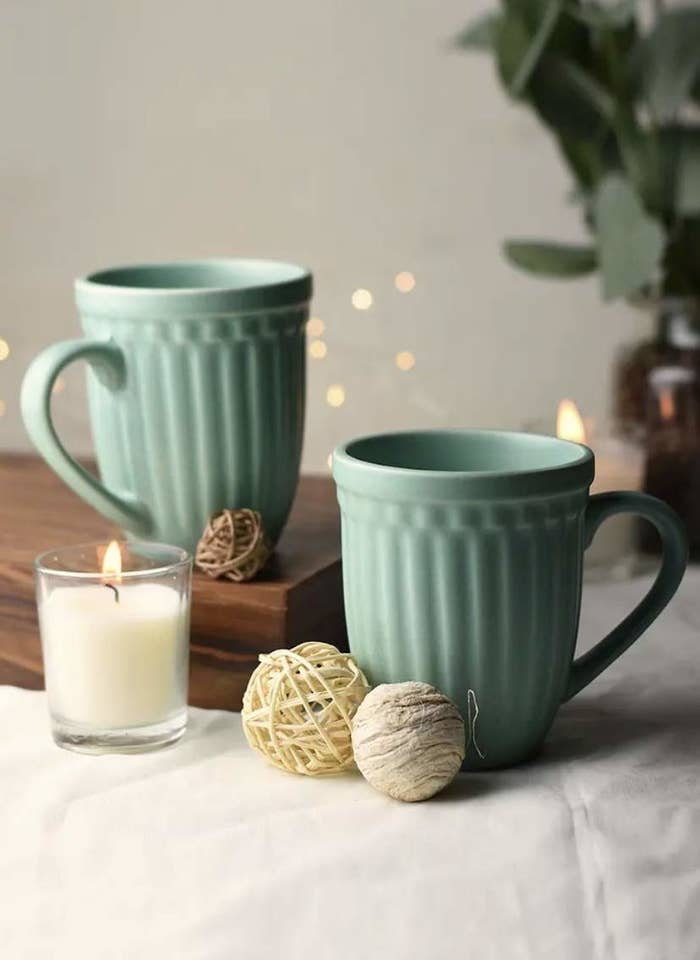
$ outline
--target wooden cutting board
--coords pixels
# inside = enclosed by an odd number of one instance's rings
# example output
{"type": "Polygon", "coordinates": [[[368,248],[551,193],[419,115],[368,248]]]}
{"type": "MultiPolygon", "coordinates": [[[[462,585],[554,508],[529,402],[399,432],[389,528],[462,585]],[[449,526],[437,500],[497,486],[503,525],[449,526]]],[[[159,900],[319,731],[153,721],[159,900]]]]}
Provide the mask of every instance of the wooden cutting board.
{"type": "MultiPolygon", "coordinates": [[[[297,499],[273,560],[258,580],[245,584],[214,581],[196,571],[193,579],[190,704],[209,708],[240,709],[243,691],[260,652],[287,647],[312,639],[333,643],[346,650],[340,555],[339,516],[332,479],[308,475],[301,478],[297,499]]],[[[79,499],[40,460],[32,456],[4,455],[0,457],[0,682],[39,690],[44,685],[36,612],[32,566],[33,557],[47,549],[90,541],[108,541],[119,532],[79,499]]]]}

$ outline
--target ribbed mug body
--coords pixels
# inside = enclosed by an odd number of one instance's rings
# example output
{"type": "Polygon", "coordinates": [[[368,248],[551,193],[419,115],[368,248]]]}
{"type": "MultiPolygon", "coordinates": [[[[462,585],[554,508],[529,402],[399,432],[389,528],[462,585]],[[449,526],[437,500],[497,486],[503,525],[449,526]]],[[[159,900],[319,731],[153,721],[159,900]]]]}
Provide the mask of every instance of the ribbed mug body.
{"type": "MultiPolygon", "coordinates": [[[[76,281],[76,299],[88,345],[98,359],[88,367],[88,396],[95,451],[104,488],[138,506],[138,527],[126,531],[193,550],[210,515],[222,509],[245,507],[260,511],[270,540],[276,542],[287,519],[297,485],[303,434],[305,403],[305,328],[312,289],[311,274],[303,268],[274,261],[240,259],[191,261],[112,268],[76,281]],[[112,376],[105,376],[100,344],[109,344],[112,376]]],[[[95,499],[82,487],[81,495],[95,499]]]]}
{"type": "Polygon", "coordinates": [[[336,454],[335,472],[341,509],[344,597],[350,647],[373,684],[417,679],[433,684],[454,700],[464,715],[470,739],[465,765],[476,769],[514,764],[532,755],[544,739],[565,691],[575,646],[580,607],[585,506],[588,498],[586,471],[573,472],[568,483],[519,485],[517,475],[507,484],[460,484],[458,472],[407,471],[336,454]]]}
{"type": "Polygon", "coordinates": [[[267,314],[231,314],[227,316],[176,318],[166,323],[83,316],[85,335],[114,340],[125,356],[126,384],[121,391],[110,390],[91,369],[88,374],[88,397],[95,450],[102,479],[113,489],[129,490],[148,505],[153,519],[153,537],[192,550],[210,514],[225,507],[247,506],[260,511],[270,535],[276,541],[285,523],[297,485],[304,422],[305,370],[304,330],[308,312],[306,304],[267,314]]]}

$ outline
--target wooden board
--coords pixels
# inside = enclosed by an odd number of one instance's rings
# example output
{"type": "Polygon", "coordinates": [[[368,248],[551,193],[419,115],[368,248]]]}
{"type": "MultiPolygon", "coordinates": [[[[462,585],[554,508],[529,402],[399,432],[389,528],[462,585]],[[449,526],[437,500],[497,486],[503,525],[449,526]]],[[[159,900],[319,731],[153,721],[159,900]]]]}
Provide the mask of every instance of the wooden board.
{"type": "MultiPolygon", "coordinates": [[[[338,510],[331,478],[303,476],[292,513],[273,560],[260,578],[246,585],[214,581],[197,572],[193,580],[190,702],[197,706],[239,709],[245,685],[260,652],[315,639],[347,648],[343,610],[338,510]]],[[[0,456],[0,682],[37,689],[44,685],[34,595],[32,560],[45,549],[90,541],[105,541],[120,534],[75,495],[38,459],[30,456],[0,456]]]]}

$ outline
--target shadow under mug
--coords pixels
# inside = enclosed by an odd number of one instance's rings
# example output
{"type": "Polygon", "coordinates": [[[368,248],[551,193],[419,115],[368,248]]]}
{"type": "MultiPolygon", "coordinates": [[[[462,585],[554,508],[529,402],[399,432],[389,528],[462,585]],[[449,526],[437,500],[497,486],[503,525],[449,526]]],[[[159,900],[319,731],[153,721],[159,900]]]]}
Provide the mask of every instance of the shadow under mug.
{"type": "Polygon", "coordinates": [[[75,290],[85,338],[54,344],[34,359],[25,376],[21,396],[23,418],[30,437],[45,460],[80,497],[131,535],[193,550],[210,515],[224,508],[249,507],[260,512],[271,540],[276,541],[286,521],[296,489],[303,435],[305,399],[305,326],[312,289],[311,273],[301,267],[273,261],[240,259],[151,264],[105,270],[76,281],[75,290]],[[50,405],[53,384],[63,368],[79,358],[88,362],[88,398],[92,432],[101,481],[84,469],[63,447],[52,423],[50,405]]]}
{"type": "Polygon", "coordinates": [[[665,503],[640,493],[618,492],[588,496],[594,473],[594,456],[585,446],[549,437],[493,431],[427,431],[379,435],[353,440],[334,451],[333,467],[342,517],[342,548],[345,607],[350,647],[372,684],[417,680],[433,684],[454,700],[464,715],[469,733],[465,769],[498,768],[527,760],[539,750],[559,706],[593,680],[649,627],[673,596],[683,576],[687,558],[686,536],[680,520],[665,503]],[[589,652],[574,660],[581,599],[583,554],[602,521],[618,513],[633,513],[652,521],[665,544],[662,565],[653,586],[635,609],[589,652]]]}

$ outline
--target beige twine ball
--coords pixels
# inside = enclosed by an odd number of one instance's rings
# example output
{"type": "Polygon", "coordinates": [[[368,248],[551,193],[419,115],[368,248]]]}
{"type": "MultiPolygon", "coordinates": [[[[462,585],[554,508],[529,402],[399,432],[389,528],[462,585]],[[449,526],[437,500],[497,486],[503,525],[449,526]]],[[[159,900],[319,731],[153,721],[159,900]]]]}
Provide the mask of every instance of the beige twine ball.
{"type": "Polygon", "coordinates": [[[354,717],[352,739],[356,764],[367,781],[376,789],[402,801],[420,801],[430,798],[449,784],[459,771],[465,755],[465,726],[458,709],[452,701],[433,686],[421,681],[379,685],[367,695],[354,717]]]}
{"type": "Polygon", "coordinates": [[[242,718],[244,731],[249,744],[277,767],[294,773],[316,776],[336,773],[352,766],[353,756],[351,737],[352,718],[370,688],[364,675],[350,654],[341,653],[336,647],[326,643],[306,642],[290,650],[282,649],[259,657],[260,663],[252,675],[243,698],[242,718]]]}
{"type": "Polygon", "coordinates": [[[252,579],[263,568],[271,553],[271,548],[265,533],[260,513],[249,508],[236,509],[226,509],[211,517],[197,546],[195,560],[197,567],[212,578],[223,578],[236,582],[243,582],[252,579]]]}

